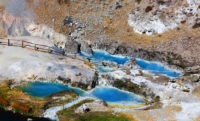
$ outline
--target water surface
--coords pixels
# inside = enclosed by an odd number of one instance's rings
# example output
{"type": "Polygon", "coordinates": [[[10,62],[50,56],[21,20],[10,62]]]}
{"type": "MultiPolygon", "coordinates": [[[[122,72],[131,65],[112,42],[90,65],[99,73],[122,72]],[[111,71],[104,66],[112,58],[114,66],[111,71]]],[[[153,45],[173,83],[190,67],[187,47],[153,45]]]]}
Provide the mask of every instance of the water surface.
{"type": "Polygon", "coordinates": [[[32,96],[39,97],[46,97],[52,94],[62,91],[67,90],[67,91],[72,90],[76,92],[79,95],[83,97],[85,96],[87,97],[89,96],[94,97],[107,102],[116,103],[122,103],[127,102],[136,104],[143,103],[144,103],[143,99],[133,93],[130,93],[126,91],[123,91],[119,89],[111,87],[97,87],[91,91],[87,93],[78,88],[70,87],[69,86],[57,83],[49,82],[42,82],[38,81],[36,82],[32,82],[22,86],[20,88],[22,91],[32,96]]]}
{"type": "Polygon", "coordinates": [[[114,103],[127,103],[140,104],[144,103],[144,100],[138,96],[133,93],[127,92],[128,91],[123,91],[119,89],[111,87],[98,87],[94,89],[91,93],[91,95],[93,95],[95,97],[107,102],[114,103]]]}
{"type": "Polygon", "coordinates": [[[87,54],[83,52],[81,52],[81,56],[88,58],[93,59],[97,61],[107,61],[116,62],[118,64],[124,64],[130,60],[130,58],[129,57],[114,55],[112,55],[105,51],[98,50],[94,50],[94,54],[92,55],[87,54]]]}
{"type": "Polygon", "coordinates": [[[161,74],[171,77],[175,78],[180,76],[181,75],[180,72],[177,71],[169,68],[166,66],[160,63],[156,62],[152,62],[144,60],[137,58],[136,60],[136,64],[140,66],[141,68],[145,70],[149,70],[151,72],[155,74],[161,74]]]}
{"type": "Polygon", "coordinates": [[[52,94],[63,91],[68,91],[72,90],[79,95],[83,95],[81,94],[85,93],[81,90],[77,88],[70,87],[66,85],[53,82],[43,82],[37,81],[35,82],[31,82],[20,87],[19,87],[23,92],[27,93],[32,96],[39,97],[46,97],[51,95],[52,94]]]}

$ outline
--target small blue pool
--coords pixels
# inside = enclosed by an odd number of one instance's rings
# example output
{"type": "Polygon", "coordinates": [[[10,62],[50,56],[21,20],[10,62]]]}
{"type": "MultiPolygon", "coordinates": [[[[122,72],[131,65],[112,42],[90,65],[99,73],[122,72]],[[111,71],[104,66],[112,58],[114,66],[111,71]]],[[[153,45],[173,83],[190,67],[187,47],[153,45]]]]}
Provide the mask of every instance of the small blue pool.
{"type": "Polygon", "coordinates": [[[107,61],[116,62],[118,64],[124,64],[130,60],[130,58],[128,57],[119,56],[115,55],[112,55],[105,51],[98,50],[94,50],[94,54],[92,55],[87,54],[83,52],[81,52],[81,56],[88,58],[93,59],[97,61],[107,61]]]}
{"type": "Polygon", "coordinates": [[[37,81],[35,82],[31,82],[27,84],[20,86],[19,89],[20,89],[24,92],[32,96],[39,97],[46,97],[50,95],[58,92],[65,91],[65,90],[68,91],[72,90],[78,94],[79,95],[83,95],[84,91],[81,90],[77,88],[70,87],[66,85],[61,84],[52,82],[43,82],[37,81]]]}
{"type": "Polygon", "coordinates": [[[144,100],[139,97],[140,96],[135,95],[135,94],[120,90],[120,89],[109,87],[98,87],[94,89],[91,93],[91,95],[104,101],[112,103],[127,103],[125,102],[129,103],[140,104],[144,103],[144,100]]]}
{"type": "Polygon", "coordinates": [[[151,72],[155,74],[161,74],[171,77],[176,78],[180,76],[181,74],[181,73],[174,70],[170,69],[167,67],[161,64],[156,62],[152,62],[140,59],[137,58],[136,60],[136,64],[138,64],[141,68],[145,70],[149,70],[151,72]]]}

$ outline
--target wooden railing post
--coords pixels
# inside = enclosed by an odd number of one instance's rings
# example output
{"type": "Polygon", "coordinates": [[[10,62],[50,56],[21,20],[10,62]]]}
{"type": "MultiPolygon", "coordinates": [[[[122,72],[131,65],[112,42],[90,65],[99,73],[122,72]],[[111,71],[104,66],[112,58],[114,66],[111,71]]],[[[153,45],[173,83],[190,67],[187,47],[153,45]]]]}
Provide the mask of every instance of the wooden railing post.
{"type": "Polygon", "coordinates": [[[36,44],[35,43],[34,49],[37,50],[36,44]]]}
{"type": "Polygon", "coordinates": [[[48,47],[48,52],[51,53],[51,49],[52,48],[48,47]]]}
{"type": "Polygon", "coordinates": [[[8,46],[10,46],[10,39],[8,39],[8,46]]]}
{"type": "Polygon", "coordinates": [[[24,40],[22,40],[22,48],[24,48],[24,40]]]}

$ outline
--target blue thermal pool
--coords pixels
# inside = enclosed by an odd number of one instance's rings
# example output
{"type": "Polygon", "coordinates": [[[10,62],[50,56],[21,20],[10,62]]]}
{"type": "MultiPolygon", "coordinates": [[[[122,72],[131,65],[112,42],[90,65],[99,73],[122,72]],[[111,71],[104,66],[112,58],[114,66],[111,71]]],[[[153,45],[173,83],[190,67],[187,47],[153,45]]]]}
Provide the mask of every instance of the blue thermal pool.
{"type": "Polygon", "coordinates": [[[81,56],[88,58],[93,59],[97,61],[108,61],[115,62],[119,64],[124,64],[131,59],[128,57],[118,56],[116,55],[112,55],[105,51],[95,50],[94,49],[94,54],[92,55],[87,54],[83,52],[81,52],[81,56]]]}
{"type": "Polygon", "coordinates": [[[42,82],[38,81],[36,82],[31,82],[27,84],[20,86],[19,89],[20,89],[24,92],[32,96],[39,97],[46,97],[50,95],[61,91],[66,91],[64,90],[68,91],[72,90],[78,94],[79,95],[81,95],[85,92],[77,88],[69,87],[69,86],[57,83],[47,82],[42,82]]]}
{"type": "Polygon", "coordinates": [[[160,74],[167,75],[167,76],[175,78],[180,76],[181,74],[181,73],[176,71],[176,70],[169,69],[169,68],[161,64],[156,62],[152,62],[140,59],[137,58],[136,60],[136,64],[138,64],[141,68],[145,70],[149,70],[151,72],[155,74],[160,74]]]}
{"type": "Polygon", "coordinates": [[[93,90],[90,92],[86,93],[82,90],[78,88],[69,87],[69,86],[57,83],[49,82],[42,82],[39,81],[35,82],[31,82],[22,86],[19,87],[22,91],[32,96],[43,98],[58,92],[68,90],[66,91],[72,90],[74,91],[81,96],[89,96],[94,97],[107,102],[109,103],[128,104],[133,104],[135,105],[144,103],[144,100],[138,96],[132,93],[127,92],[116,88],[110,87],[98,87],[93,90]]]}
{"type": "Polygon", "coordinates": [[[139,104],[143,104],[144,102],[144,100],[138,96],[132,93],[131,93],[124,91],[121,90],[116,88],[108,87],[98,87],[94,89],[91,93],[91,95],[104,101],[112,103],[125,103],[129,104],[127,103],[139,104]]]}

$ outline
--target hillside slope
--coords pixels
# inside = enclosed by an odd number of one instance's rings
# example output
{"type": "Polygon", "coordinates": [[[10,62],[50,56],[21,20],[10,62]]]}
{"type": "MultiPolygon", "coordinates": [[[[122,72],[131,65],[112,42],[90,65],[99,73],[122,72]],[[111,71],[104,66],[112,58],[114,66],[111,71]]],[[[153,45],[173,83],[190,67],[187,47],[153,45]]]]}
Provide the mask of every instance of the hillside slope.
{"type": "Polygon", "coordinates": [[[55,44],[59,43],[63,48],[63,44],[71,39],[80,43],[89,43],[95,48],[100,43],[118,43],[133,48],[141,48],[149,50],[167,51],[182,55],[187,60],[192,63],[197,64],[200,62],[200,58],[198,53],[194,53],[194,50],[199,53],[200,49],[198,45],[200,34],[200,20],[199,16],[200,12],[200,3],[195,0],[120,0],[80,0],[31,0],[27,0],[26,3],[27,8],[33,13],[35,26],[31,26],[31,30],[37,30],[41,34],[32,34],[30,35],[40,36],[52,39],[54,39],[55,44]],[[71,21],[74,25],[66,25],[63,20],[71,21]],[[49,27],[56,31],[45,31],[49,27]],[[69,37],[64,37],[55,33],[57,32],[69,37]],[[172,43],[173,46],[166,44],[164,43],[172,43]],[[41,25],[46,25],[47,27],[39,26],[41,25]],[[189,44],[189,47],[184,47],[189,44]],[[41,33],[47,33],[44,35],[41,33]]]}

